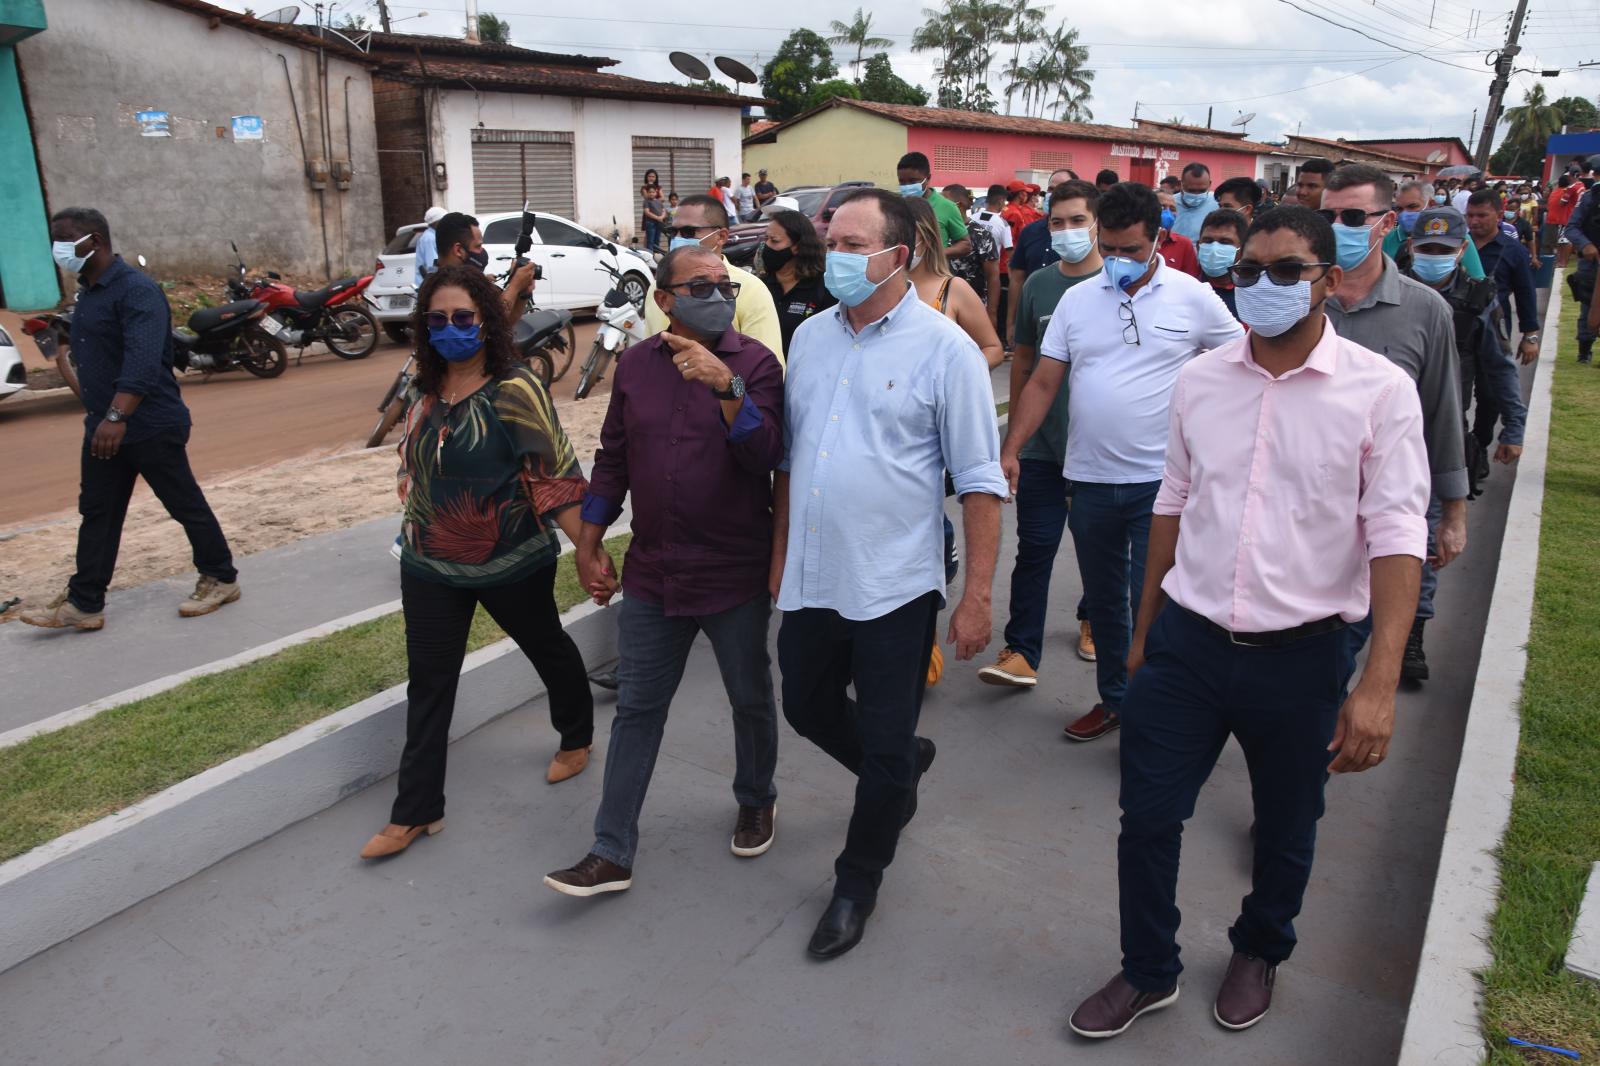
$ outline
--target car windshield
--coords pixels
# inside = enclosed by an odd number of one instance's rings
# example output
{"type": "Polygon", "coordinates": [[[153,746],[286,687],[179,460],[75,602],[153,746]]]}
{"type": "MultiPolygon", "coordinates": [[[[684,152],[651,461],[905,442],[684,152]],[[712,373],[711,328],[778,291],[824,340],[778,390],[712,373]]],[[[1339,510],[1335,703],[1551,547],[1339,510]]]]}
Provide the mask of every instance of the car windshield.
{"type": "Polygon", "coordinates": [[[420,226],[414,229],[409,229],[396,235],[384,249],[383,254],[387,255],[414,252],[416,242],[425,227],[420,226]]]}

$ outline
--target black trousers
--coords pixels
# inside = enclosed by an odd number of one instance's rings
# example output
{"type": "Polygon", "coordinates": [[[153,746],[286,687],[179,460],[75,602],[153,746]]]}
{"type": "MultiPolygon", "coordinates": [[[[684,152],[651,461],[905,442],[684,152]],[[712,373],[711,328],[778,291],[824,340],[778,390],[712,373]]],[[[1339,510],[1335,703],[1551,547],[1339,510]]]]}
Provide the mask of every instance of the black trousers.
{"type": "Polygon", "coordinates": [[[892,863],[916,775],[916,733],[941,597],[931,591],[877,619],[852,621],[831,610],[813,608],[784,613],[778,645],[783,681],[783,709],[790,726],[856,775],[858,780],[844,849],[837,859],[834,895],[867,902],[876,898],[884,870],[892,863]],[[847,690],[853,678],[857,699],[850,699],[847,690]]]}
{"type": "Polygon", "coordinates": [[[142,476],[172,518],[182,525],[192,547],[194,564],[199,572],[223,582],[233,582],[237,577],[228,543],[191,470],[185,449],[190,431],[186,428],[165,431],[132,444],[124,443],[110,459],[92,458],[86,437],[81,456],[79,511],[81,516],[76,553],[76,569],[67,589],[70,601],[82,611],[103,611],[106,591],[114,573],[126,513],[138,478],[142,476]]]}
{"type": "Polygon", "coordinates": [[[560,735],[562,751],[590,747],[593,734],[593,700],[581,654],[562,626],[554,598],[555,563],[512,583],[493,587],[463,588],[439,583],[402,571],[402,599],[408,659],[408,702],[407,735],[398,775],[398,792],[390,820],[395,824],[411,826],[430,823],[443,817],[447,749],[461,667],[476,606],[481,603],[492,618],[518,644],[546,686],[552,724],[560,735]]]}

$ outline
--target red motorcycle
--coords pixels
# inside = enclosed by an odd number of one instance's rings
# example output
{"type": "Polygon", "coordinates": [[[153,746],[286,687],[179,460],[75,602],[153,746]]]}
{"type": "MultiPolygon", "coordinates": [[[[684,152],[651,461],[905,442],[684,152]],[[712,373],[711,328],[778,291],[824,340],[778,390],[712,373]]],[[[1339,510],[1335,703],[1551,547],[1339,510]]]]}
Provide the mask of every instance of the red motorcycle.
{"type": "Polygon", "coordinates": [[[360,298],[374,276],[346,277],[318,290],[297,290],[283,283],[280,274],[268,270],[263,278],[249,279],[237,246],[232,245],[237,258],[237,277],[230,277],[227,283],[229,294],[234,300],[255,299],[266,303],[269,317],[283,328],[276,334],[279,340],[302,351],[310,344],[320,342],[336,355],[345,359],[362,359],[371,353],[377,344],[379,326],[360,298]]]}

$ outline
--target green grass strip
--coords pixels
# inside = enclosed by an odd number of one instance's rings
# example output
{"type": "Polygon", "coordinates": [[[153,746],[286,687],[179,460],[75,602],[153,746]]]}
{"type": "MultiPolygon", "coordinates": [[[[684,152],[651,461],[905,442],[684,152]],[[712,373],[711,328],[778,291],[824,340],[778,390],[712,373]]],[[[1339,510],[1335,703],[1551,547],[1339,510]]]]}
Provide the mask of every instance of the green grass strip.
{"type": "MultiPolygon", "coordinates": [[[[1507,1035],[1579,1051],[1587,1062],[1600,1056],[1600,987],[1564,970],[1564,956],[1592,863],[1600,858],[1600,550],[1600,369],[1576,364],[1576,303],[1564,300],[1559,357],[1554,376],[1552,420],[1531,637],[1521,708],[1521,729],[1511,821],[1500,854],[1502,889],[1490,939],[1494,962],[1485,974],[1484,1025],[1492,1064],[1563,1061],[1555,1056],[1512,1048],[1504,1042],[1507,1035]]],[[[1488,633],[1484,654],[1495,654],[1496,634],[1488,633]]]]}
{"type": "MultiPolygon", "coordinates": [[[[0,862],[16,856],[404,681],[407,675],[403,618],[397,613],[339,631],[232,670],[190,680],[166,692],[101,712],[90,719],[0,750],[0,862]]],[[[554,596],[562,612],[584,601],[571,551],[559,559],[554,596]]],[[[502,639],[504,634],[480,608],[473,622],[468,647],[473,651],[502,639]]],[[[631,537],[621,534],[605,544],[619,564],[631,537]]]]}

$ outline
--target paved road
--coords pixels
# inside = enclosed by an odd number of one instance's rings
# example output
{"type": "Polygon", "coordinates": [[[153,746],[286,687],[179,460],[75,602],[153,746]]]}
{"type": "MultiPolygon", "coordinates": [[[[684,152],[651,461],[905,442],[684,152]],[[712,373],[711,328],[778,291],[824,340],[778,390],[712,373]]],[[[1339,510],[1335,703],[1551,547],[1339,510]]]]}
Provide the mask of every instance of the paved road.
{"type": "MultiPolygon", "coordinates": [[[[198,478],[203,482],[250,468],[296,458],[337,453],[363,444],[377,417],[375,407],[409,351],[385,341],[366,359],[351,362],[326,353],[310,355],[276,379],[260,380],[239,372],[205,378],[183,375],[183,396],[193,412],[195,425],[188,453],[198,478]]],[[[0,527],[20,524],[73,507],[77,498],[83,410],[71,395],[58,398],[0,403],[0,453],[8,457],[0,466],[0,527]]],[[[556,400],[571,400],[580,364],[598,327],[592,318],[576,324],[577,352],[573,368],[555,388],[556,400]]],[[[609,392],[609,378],[595,395],[609,392]]]]}
{"type": "MultiPolygon", "coordinates": [[[[644,840],[631,893],[586,903],[551,894],[538,879],[584,853],[601,777],[597,769],[554,789],[541,780],[554,741],[542,704],[530,704],[456,744],[452,754],[450,829],[386,865],[361,866],[354,853],[386,819],[394,783],[390,778],[1,975],[0,1022],[7,1065],[208,1063],[477,1064],[584,1062],[669,1064],[1042,1063],[1339,1064],[1391,1063],[1399,1045],[1493,577],[1511,478],[1501,470],[1472,509],[1469,553],[1442,576],[1441,621],[1428,635],[1436,681],[1400,695],[1399,732],[1381,770],[1332,782],[1297,955],[1281,972],[1273,1015],[1247,1034],[1226,1034],[1210,1019],[1210,1000],[1227,958],[1226,931],[1248,882],[1250,802],[1241,754],[1228,747],[1191,823],[1181,890],[1187,965],[1183,1000],[1115,1042],[1092,1048],[1065,1032],[1065,1015],[1117,967],[1114,855],[1118,740],[1068,745],[1059,730],[1093,700],[1093,668],[1070,655],[1078,581],[1066,546],[1054,582],[1045,682],[1032,693],[998,692],[976,684],[972,665],[954,665],[926,705],[922,729],[941,750],[862,947],[831,965],[808,962],[802,947],[825,902],[850,803],[852,779],[783,727],[777,845],[762,859],[736,860],[726,850],[733,817],[728,711],[703,641],[679,692],[643,820],[644,840]]],[[[603,701],[598,714],[602,751],[612,707],[603,701]]],[[[1002,575],[1013,552],[1008,508],[1002,575]]]]}

